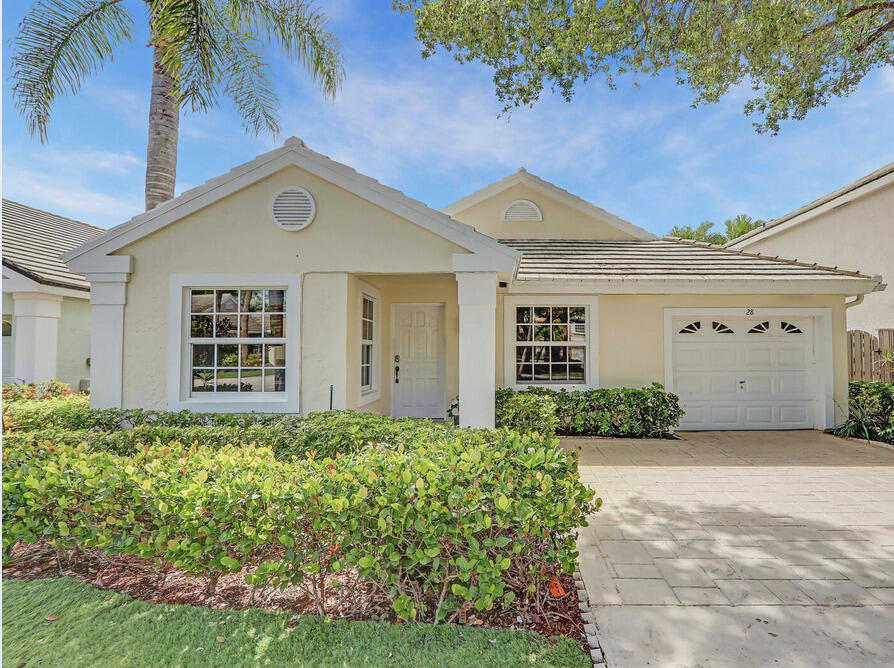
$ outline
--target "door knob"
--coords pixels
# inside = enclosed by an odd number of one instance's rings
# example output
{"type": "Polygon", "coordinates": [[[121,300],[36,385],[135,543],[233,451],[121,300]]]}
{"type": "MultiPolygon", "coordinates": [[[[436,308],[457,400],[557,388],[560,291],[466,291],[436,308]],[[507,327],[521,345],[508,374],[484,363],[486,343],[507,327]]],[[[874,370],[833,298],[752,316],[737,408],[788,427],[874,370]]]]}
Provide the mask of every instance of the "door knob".
{"type": "Polygon", "coordinates": [[[395,384],[398,384],[399,382],[399,366],[395,366],[395,384]]]}

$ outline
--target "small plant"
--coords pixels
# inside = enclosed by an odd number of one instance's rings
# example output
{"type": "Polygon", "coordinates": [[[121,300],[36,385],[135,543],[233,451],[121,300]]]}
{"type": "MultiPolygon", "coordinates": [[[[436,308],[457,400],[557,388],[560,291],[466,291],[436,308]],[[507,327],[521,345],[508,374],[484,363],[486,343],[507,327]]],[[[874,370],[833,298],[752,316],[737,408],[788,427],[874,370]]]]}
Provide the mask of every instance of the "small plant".
{"type": "Polygon", "coordinates": [[[894,384],[887,383],[854,381],[849,384],[848,416],[843,422],[832,429],[832,433],[847,438],[859,437],[868,440],[878,440],[894,444],[894,384]]]}
{"type": "Polygon", "coordinates": [[[459,398],[458,396],[453,399],[448,407],[446,412],[448,421],[449,420],[455,425],[459,425],[459,398]]]}

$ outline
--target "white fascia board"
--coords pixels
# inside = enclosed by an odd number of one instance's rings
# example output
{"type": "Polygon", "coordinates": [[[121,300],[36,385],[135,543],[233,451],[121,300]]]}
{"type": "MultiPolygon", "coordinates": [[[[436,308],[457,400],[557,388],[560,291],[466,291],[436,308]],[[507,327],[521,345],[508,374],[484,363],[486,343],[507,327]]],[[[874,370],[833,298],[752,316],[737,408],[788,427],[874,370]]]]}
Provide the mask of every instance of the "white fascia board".
{"type": "Polygon", "coordinates": [[[778,224],[769,224],[744,235],[726,245],[727,248],[735,250],[744,249],[757,242],[762,241],[774,235],[811,220],[832,210],[856,200],[894,183],[894,172],[875,180],[860,187],[778,224]]]}
{"type": "Polygon", "coordinates": [[[127,276],[132,273],[133,259],[131,255],[108,255],[97,252],[92,252],[69,259],[62,257],[70,271],[84,275],[88,281],[93,282],[100,280],[99,276],[104,275],[116,276],[107,280],[127,280],[127,276]]]}
{"type": "Polygon", "coordinates": [[[473,228],[415,201],[396,190],[386,187],[348,167],[305,148],[290,145],[262,155],[255,159],[144,213],[67,253],[62,257],[67,263],[83,256],[96,257],[112,253],[152,233],[289,166],[296,166],[395,214],[471,252],[510,256],[511,251],[489,237],[477,232],[473,228]]]}
{"type": "Polygon", "coordinates": [[[3,267],[2,288],[3,293],[26,292],[31,292],[62,297],[67,297],[81,299],[90,299],[90,294],[89,290],[82,290],[42,284],[6,266],[3,267]]]}
{"type": "Polygon", "coordinates": [[[501,179],[441,209],[446,214],[452,216],[473,206],[517,184],[524,183],[533,187],[591,217],[596,218],[638,239],[649,240],[658,238],[657,236],[640,227],[613,214],[529,172],[520,170],[501,179]]]}
{"type": "Polygon", "coordinates": [[[468,272],[495,271],[500,273],[513,275],[522,256],[522,252],[500,245],[511,253],[482,252],[478,253],[455,253],[452,257],[453,272],[468,272]]]}
{"type": "Polygon", "coordinates": [[[812,295],[816,294],[849,296],[869,293],[877,290],[880,283],[868,279],[842,278],[843,279],[755,280],[603,280],[516,280],[510,284],[508,294],[558,293],[567,294],[775,294],[812,295]]]}

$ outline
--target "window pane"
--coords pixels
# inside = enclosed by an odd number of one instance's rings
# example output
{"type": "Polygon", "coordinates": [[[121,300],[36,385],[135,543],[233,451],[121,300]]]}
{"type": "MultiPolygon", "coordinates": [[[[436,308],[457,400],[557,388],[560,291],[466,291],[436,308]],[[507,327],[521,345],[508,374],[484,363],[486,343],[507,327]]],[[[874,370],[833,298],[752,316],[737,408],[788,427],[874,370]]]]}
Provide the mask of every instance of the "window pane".
{"type": "Polygon", "coordinates": [[[371,384],[371,368],[368,366],[361,366],[361,386],[365,387],[369,387],[371,384]]]}
{"type": "Polygon", "coordinates": [[[552,341],[568,341],[568,325],[554,325],[552,328],[552,341]]]}
{"type": "Polygon", "coordinates": [[[570,322],[575,323],[585,323],[585,307],[571,307],[569,310],[569,316],[570,322]]]}
{"type": "Polygon", "coordinates": [[[284,317],[281,315],[264,315],[264,337],[284,337],[284,317]]]}
{"type": "Polygon", "coordinates": [[[542,326],[534,325],[534,341],[549,341],[550,337],[551,327],[548,325],[542,326]]]}
{"type": "Polygon", "coordinates": [[[585,362],[585,347],[569,347],[569,357],[570,361],[575,362],[585,362]]]}
{"type": "Polygon", "coordinates": [[[550,358],[552,362],[563,362],[567,361],[567,348],[563,346],[554,346],[550,348],[551,353],[550,358]]]}
{"type": "Polygon", "coordinates": [[[285,312],[284,291],[282,290],[266,290],[266,299],[265,310],[268,312],[285,312]]]}
{"type": "Polygon", "coordinates": [[[239,299],[239,290],[218,290],[216,297],[216,309],[218,313],[234,313],[238,311],[239,299]]]}
{"type": "Polygon", "coordinates": [[[241,367],[261,367],[263,363],[263,346],[259,344],[244,344],[240,346],[241,356],[241,367]]]}
{"type": "Polygon", "coordinates": [[[190,330],[190,336],[194,338],[209,338],[213,337],[213,316],[198,315],[191,317],[190,330]]]}
{"type": "Polygon", "coordinates": [[[551,380],[556,381],[564,381],[568,379],[567,365],[563,364],[551,364],[551,380]]]}
{"type": "Polygon", "coordinates": [[[234,344],[228,344],[226,345],[217,345],[217,367],[238,367],[238,346],[234,344]]]}
{"type": "Polygon", "coordinates": [[[549,362],[549,347],[543,346],[537,346],[533,348],[534,352],[534,362],[549,362]]]}
{"type": "Polygon", "coordinates": [[[373,323],[365,319],[362,323],[362,338],[365,340],[373,340],[373,323]]]}
{"type": "Polygon", "coordinates": [[[550,307],[534,307],[534,323],[548,323],[550,318],[550,307]]]}
{"type": "Polygon", "coordinates": [[[280,367],[285,365],[285,346],[281,344],[275,344],[271,345],[269,344],[265,346],[266,351],[265,356],[265,366],[276,366],[280,367]]]}
{"type": "Polygon", "coordinates": [[[261,369],[243,369],[241,373],[240,391],[245,392],[259,392],[263,391],[262,373],[263,373],[261,369]]]}
{"type": "Polygon", "coordinates": [[[214,297],[214,290],[191,290],[191,313],[210,313],[213,311],[214,297]]]}
{"type": "Polygon", "coordinates": [[[516,355],[517,361],[522,362],[532,362],[532,347],[528,346],[516,346],[516,355]]]}
{"type": "Polygon", "coordinates": [[[214,372],[213,368],[208,370],[194,370],[192,376],[192,392],[212,392],[214,388],[214,372]]]}
{"type": "Polygon", "coordinates": [[[223,316],[217,316],[216,323],[215,336],[218,338],[234,337],[238,336],[238,318],[234,315],[225,315],[223,316]]]}
{"type": "Polygon", "coordinates": [[[522,324],[529,324],[532,322],[532,318],[531,307],[516,307],[516,322],[522,324]]]}
{"type": "Polygon", "coordinates": [[[532,364],[521,364],[517,366],[517,380],[524,382],[529,382],[533,379],[532,370],[532,364]]]}
{"type": "Polygon", "coordinates": [[[568,307],[552,307],[552,323],[568,323],[568,307]]]}
{"type": "Polygon", "coordinates": [[[534,380],[541,381],[546,381],[550,380],[550,368],[549,364],[534,364],[534,380]]]}
{"type": "Polygon", "coordinates": [[[519,341],[530,341],[532,338],[532,326],[528,325],[519,325],[516,327],[517,331],[516,340],[519,341]]]}
{"type": "Polygon", "coordinates": [[[214,367],[214,345],[206,344],[195,344],[192,346],[193,358],[192,365],[198,367],[214,367]]]}
{"type": "Polygon", "coordinates": [[[262,312],[264,301],[264,290],[243,290],[241,293],[241,306],[240,311],[245,312],[262,312]]]}
{"type": "Polygon", "coordinates": [[[369,365],[371,360],[371,351],[372,347],[368,344],[364,344],[361,348],[361,365],[369,365]]]}
{"type": "Polygon", "coordinates": [[[285,391],[285,369],[274,370],[268,369],[264,371],[264,392],[280,392],[285,391]]]}
{"type": "Polygon", "coordinates": [[[251,338],[258,338],[262,336],[263,326],[263,317],[259,315],[242,316],[243,336],[251,338]]]}
{"type": "Polygon", "coordinates": [[[584,364],[572,363],[569,366],[569,380],[581,382],[585,381],[585,375],[584,364]]]}
{"type": "Polygon", "coordinates": [[[219,393],[234,393],[238,391],[238,371],[234,369],[218,369],[217,373],[216,390],[219,393]]]}

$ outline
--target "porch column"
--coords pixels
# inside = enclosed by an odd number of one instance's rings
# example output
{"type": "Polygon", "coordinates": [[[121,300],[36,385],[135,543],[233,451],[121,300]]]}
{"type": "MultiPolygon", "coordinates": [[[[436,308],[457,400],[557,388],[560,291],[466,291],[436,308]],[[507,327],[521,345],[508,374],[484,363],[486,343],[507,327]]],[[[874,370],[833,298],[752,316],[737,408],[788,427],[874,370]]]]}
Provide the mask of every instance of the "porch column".
{"type": "Polygon", "coordinates": [[[15,339],[14,362],[14,377],[19,378],[26,382],[39,382],[55,378],[57,368],[58,330],[62,300],[61,296],[35,292],[14,292],[12,296],[14,301],[14,329],[15,339]]]}
{"type": "Polygon", "coordinates": [[[457,272],[459,317],[459,419],[461,427],[474,427],[493,428],[495,416],[495,343],[496,339],[495,318],[497,276],[496,272],[457,272]]]}
{"type": "Polygon", "coordinates": [[[119,275],[87,274],[87,278],[91,283],[90,301],[91,305],[90,390],[90,404],[92,408],[121,408],[123,391],[123,355],[124,323],[126,296],[126,281],[119,275]]]}

